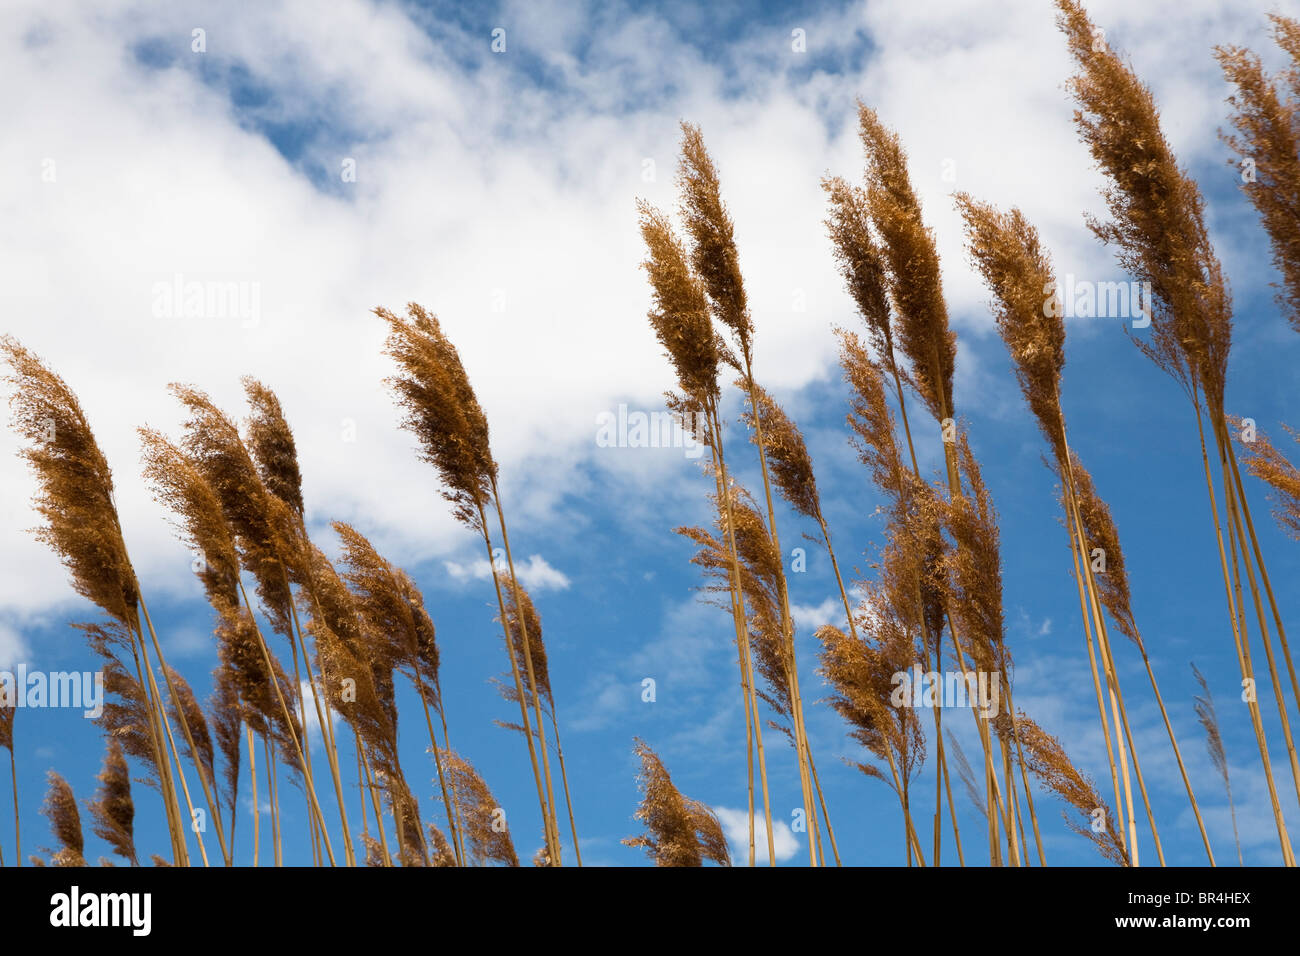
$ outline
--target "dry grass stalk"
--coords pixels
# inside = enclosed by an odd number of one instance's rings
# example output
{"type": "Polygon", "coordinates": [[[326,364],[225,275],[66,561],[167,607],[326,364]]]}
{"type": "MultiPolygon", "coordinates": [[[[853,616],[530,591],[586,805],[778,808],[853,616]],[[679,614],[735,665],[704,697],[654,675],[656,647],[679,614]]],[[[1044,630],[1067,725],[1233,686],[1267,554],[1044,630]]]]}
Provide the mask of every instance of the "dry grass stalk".
{"type": "Polygon", "coordinates": [[[1193,673],[1205,696],[1194,696],[1194,707],[1199,721],[1206,733],[1207,751],[1215,768],[1223,779],[1229,802],[1234,838],[1240,865],[1244,865],[1238,832],[1237,821],[1231,788],[1228,764],[1225,749],[1214,703],[1208,684],[1201,672],[1192,664],[1193,673]]]}
{"type": "MultiPolygon", "coordinates": [[[[1254,440],[1250,442],[1240,441],[1246,469],[1250,474],[1272,487],[1273,515],[1280,526],[1296,540],[1300,540],[1300,469],[1291,463],[1270,441],[1266,435],[1256,432],[1254,440]]],[[[1300,433],[1283,425],[1284,429],[1300,444],[1300,433]]],[[[1241,435],[1240,421],[1233,419],[1231,424],[1237,437],[1241,435]]]]}
{"type": "Polygon", "coordinates": [[[87,803],[91,815],[93,832],[108,843],[116,854],[129,861],[133,867],[138,865],[134,841],[134,823],[135,809],[131,794],[129,772],[121,744],[117,739],[110,737],[102,771],[99,775],[100,787],[94,800],[87,803]]]}
{"type": "Polygon", "coordinates": [[[16,761],[14,751],[14,720],[16,713],[16,707],[0,706],[0,748],[8,749],[11,768],[11,783],[14,813],[15,835],[15,866],[21,867],[22,863],[21,846],[21,831],[18,804],[18,792],[16,776],[16,761]]]}
{"type": "Polygon", "coordinates": [[[647,834],[623,839],[625,845],[644,848],[659,867],[699,867],[706,859],[722,866],[731,866],[730,852],[719,820],[707,805],[684,796],[677,790],[661,760],[650,747],[638,738],[635,743],[635,751],[642,762],[638,780],[643,797],[634,816],[646,826],[647,834]]]}

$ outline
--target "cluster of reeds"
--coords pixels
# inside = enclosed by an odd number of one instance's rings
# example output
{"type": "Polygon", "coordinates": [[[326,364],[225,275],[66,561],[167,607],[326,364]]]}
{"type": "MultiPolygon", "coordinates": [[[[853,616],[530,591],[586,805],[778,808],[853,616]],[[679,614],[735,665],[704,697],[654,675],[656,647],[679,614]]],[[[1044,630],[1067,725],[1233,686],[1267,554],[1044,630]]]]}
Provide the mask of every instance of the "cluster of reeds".
{"type": "MultiPolygon", "coordinates": [[[[667,405],[706,448],[712,526],[676,528],[693,546],[709,600],[730,613],[746,729],[747,864],[756,865],[760,812],[769,863],[777,863],[765,725],[789,741],[797,769],[810,866],[842,863],[808,728],[776,502],[789,506],[785,529],[810,521],[826,550],[843,617],[816,630],[818,672],[860,752],[848,762],[897,796],[907,865],[943,865],[946,829],[960,866],[967,864],[949,764],[983,823],[990,866],[1047,865],[1031,777],[1067,807],[1066,822],[1113,864],[1139,866],[1139,800],[1159,863],[1166,857],[1122,688],[1119,631],[1140,655],[1209,862],[1216,857],[1137,617],[1117,525],[1071,440],[1062,406],[1066,329],[1050,256],[1025,216],[957,193],[970,259],[992,293],[992,310],[1026,403],[1043,434],[1057,481],[1109,777],[1111,803],[1050,734],[1013,702],[1014,661],[1007,640],[998,513],[953,394],[959,342],[950,326],[935,237],[927,225],[899,136],[859,102],[858,127],[866,161],[862,183],[826,176],[828,237],[864,333],[836,328],[848,400],[847,433],[879,501],[883,543],[866,550],[874,577],[846,583],[803,433],[757,377],[756,333],[719,172],[696,125],[682,123],[678,216],[637,204],[653,303],[647,318],[677,377],[667,405]],[[937,688],[899,697],[900,677],[952,670],[965,682],[982,765],[974,769],[945,719],[937,688]],[[762,495],[735,480],[737,456],[756,452],[762,495]],[[928,756],[936,783],[930,828],[916,824],[929,802],[916,788],[928,756]],[[738,408],[743,444],[729,439],[723,408],[738,408]],[[941,450],[943,473],[925,477],[919,462],[941,450]],[[998,686],[993,706],[973,690],[998,686]]],[[[144,479],[169,513],[211,607],[216,666],[206,702],[167,661],[124,540],[110,469],[73,390],[34,354],[5,336],[14,425],[37,483],[38,536],[64,560],[74,588],[105,616],[76,626],[101,664],[108,699],[97,721],[107,742],[97,793],[85,803],[94,831],[122,861],[139,865],[132,774],[160,797],[172,851],[155,865],[212,864],[201,819],[210,820],[222,864],[235,863],[237,808],[245,760],[252,803],[252,863],[260,864],[259,746],[274,865],[284,864],[281,783],[301,790],[315,865],[433,866],[520,865],[505,813],[473,765],[451,748],[435,626],[416,581],[351,524],[332,523],[342,557],[333,562],[310,535],[295,438],[274,391],[245,377],[248,414],[242,425],[192,385],[170,386],[187,415],[179,438],[140,428],[144,479]],[[398,751],[398,680],[408,683],[420,702],[441,813],[426,822],[398,751]],[[362,813],[359,834],[347,813],[353,789],[362,813]]],[[[1300,471],[1250,421],[1227,414],[1232,301],[1205,224],[1203,197],[1166,142],[1153,96],[1125,59],[1107,47],[1079,2],[1055,0],[1076,73],[1071,82],[1079,134],[1107,179],[1107,218],[1089,218],[1089,228],[1151,292],[1150,332],[1134,344],[1182,387],[1194,410],[1234,649],[1286,866],[1295,863],[1258,699],[1251,627],[1256,627],[1298,798],[1300,769],[1289,718],[1300,688],[1239,466],[1270,486],[1279,525],[1300,539],[1300,471]]],[[[387,383],[454,516],[484,547],[509,673],[496,682],[513,715],[499,724],[523,736],[543,830],[534,865],[563,865],[560,789],[575,861],[583,864],[540,613],[516,571],[488,421],[459,353],[435,316],[412,302],[403,316],[379,307],[395,372],[387,383]]],[[[1229,82],[1244,192],[1261,216],[1281,279],[1279,306],[1300,332],[1300,21],[1273,15],[1274,37],[1293,65],[1272,78],[1252,51],[1226,46],[1215,51],[1229,82]]],[[[663,866],[731,865],[731,851],[716,813],[678,791],[660,757],[638,737],[643,834],[623,840],[663,866]]],[[[51,770],[43,809],[56,840],[49,865],[86,866],[81,810],[67,780],[51,770]]],[[[1192,704],[1228,798],[1239,862],[1243,862],[1223,733],[1207,680],[1192,666],[1200,691],[1192,704]]],[[[0,706],[0,746],[9,751],[15,814],[15,866],[22,857],[12,706],[0,706]]]]}

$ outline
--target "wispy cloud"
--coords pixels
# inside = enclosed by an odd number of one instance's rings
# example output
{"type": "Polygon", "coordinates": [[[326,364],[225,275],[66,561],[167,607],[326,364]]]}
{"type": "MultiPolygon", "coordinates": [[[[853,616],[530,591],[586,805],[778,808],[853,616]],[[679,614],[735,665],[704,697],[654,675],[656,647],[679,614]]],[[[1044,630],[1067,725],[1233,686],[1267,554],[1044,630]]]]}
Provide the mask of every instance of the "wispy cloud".
{"type": "MultiPolygon", "coordinates": [[[[725,834],[732,848],[733,861],[748,861],[748,840],[749,820],[747,811],[718,806],[713,808],[723,826],[725,834]]],[[[788,824],[781,820],[773,819],[773,847],[777,863],[792,858],[799,850],[800,844],[788,824]]],[[[768,864],[766,819],[756,815],[755,824],[755,860],[758,865],[768,864]]]]}
{"type": "MultiPolygon", "coordinates": [[[[537,592],[548,590],[566,590],[571,582],[565,574],[551,566],[542,556],[534,554],[525,561],[515,563],[515,572],[520,582],[531,591],[537,592]]],[[[452,578],[463,581],[472,580],[486,580],[492,578],[492,566],[485,558],[469,562],[446,561],[443,565],[452,578]]]]}

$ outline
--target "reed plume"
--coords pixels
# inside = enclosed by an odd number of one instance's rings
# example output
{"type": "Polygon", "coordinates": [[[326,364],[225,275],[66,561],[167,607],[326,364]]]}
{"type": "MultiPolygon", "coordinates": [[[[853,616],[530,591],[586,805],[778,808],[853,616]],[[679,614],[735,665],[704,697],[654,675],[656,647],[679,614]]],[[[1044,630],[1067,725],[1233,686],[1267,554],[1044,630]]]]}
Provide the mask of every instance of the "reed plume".
{"type": "Polygon", "coordinates": [[[1017,717],[1017,730],[1025,748],[1027,765],[1046,789],[1054,793],[1086,821],[1082,823],[1063,812],[1068,827],[1091,840],[1106,860],[1121,866],[1128,865],[1128,859],[1122,839],[1114,829],[1112,813],[1096,790],[1092,781],[1074,767],[1059,740],[1041,729],[1031,718],[1022,712],[1017,717]]]}
{"type": "Polygon", "coordinates": [[[633,847],[643,847],[658,867],[699,867],[706,859],[722,866],[731,866],[730,852],[720,823],[713,811],[703,803],[685,797],[676,789],[666,768],[655,752],[638,737],[635,742],[635,751],[642,763],[638,779],[642,798],[634,817],[643,823],[648,832],[638,836],[625,838],[621,843],[633,847]]]}
{"type": "MultiPolygon", "coordinates": [[[[1265,434],[1257,432],[1252,442],[1240,441],[1247,471],[1255,477],[1271,486],[1274,516],[1280,527],[1294,538],[1300,541],[1300,469],[1291,463],[1270,441],[1265,434]]],[[[1290,436],[1300,444],[1300,433],[1283,425],[1290,436]]],[[[1239,420],[1231,420],[1236,436],[1242,435],[1239,420]]]]}
{"type": "Polygon", "coordinates": [[[964,785],[969,799],[974,807],[982,817],[987,818],[988,811],[984,795],[980,790],[976,783],[974,774],[962,748],[953,733],[949,730],[947,740],[957,768],[958,774],[964,785]]]}
{"type": "Polygon", "coordinates": [[[51,829],[60,847],[51,857],[51,865],[58,867],[83,867],[87,865],[83,854],[84,840],[77,803],[71,787],[59,774],[52,770],[47,773],[49,786],[41,811],[50,821],[51,829]]]}
{"type": "MultiPolygon", "coordinates": [[[[1259,56],[1243,47],[1219,46],[1214,51],[1226,78],[1236,89],[1227,99],[1234,112],[1231,119],[1239,135],[1224,135],[1225,142],[1240,156],[1243,164],[1242,190],[1257,211],[1271,242],[1273,261],[1283,280],[1276,299],[1294,328],[1300,332],[1300,117],[1295,100],[1283,97],[1282,84],[1289,77],[1295,90],[1300,90],[1296,69],[1274,81],[1264,73],[1259,56]]],[[[1271,13],[1275,41],[1294,56],[1300,49],[1300,21],[1271,13]]]]}
{"type": "Polygon", "coordinates": [[[458,808],[458,819],[462,821],[466,853],[475,863],[494,862],[513,867],[519,866],[519,861],[511,839],[505,813],[481,777],[469,762],[454,752],[445,751],[444,758],[449,790],[458,808]]]}
{"type": "Polygon", "coordinates": [[[223,758],[222,786],[218,786],[219,797],[224,797],[230,816],[229,839],[233,847],[234,839],[241,760],[241,739],[243,720],[242,710],[235,678],[229,668],[223,665],[213,669],[213,690],[208,702],[208,714],[216,745],[223,758]]]}
{"type": "Polygon", "coordinates": [[[1212,696],[1207,681],[1193,662],[1191,666],[1195,677],[1205,696],[1194,696],[1194,707],[1199,721],[1206,733],[1207,751],[1215,768],[1223,779],[1229,802],[1234,838],[1240,865],[1244,865],[1238,832],[1237,821],[1231,788],[1228,764],[1224,745],[1212,696]]]}
{"type": "Polygon", "coordinates": [[[132,866],[138,866],[134,840],[134,823],[135,809],[131,794],[129,772],[121,744],[117,739],[110,737],[102,771],[99,775],[100,786],[95,798],[88,803],[94,833],[109,844],[115,853],[130,862],[132,866]]]}

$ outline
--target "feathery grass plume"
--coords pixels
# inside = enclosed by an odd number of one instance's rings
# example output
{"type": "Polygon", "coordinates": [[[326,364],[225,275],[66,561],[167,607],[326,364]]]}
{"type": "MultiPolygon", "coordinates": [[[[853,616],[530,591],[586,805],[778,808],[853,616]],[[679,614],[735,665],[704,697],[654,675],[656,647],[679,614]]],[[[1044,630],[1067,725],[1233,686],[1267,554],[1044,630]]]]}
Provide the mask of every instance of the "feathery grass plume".
{"type": "MultiPolygon", "coordinates": [[[[1269,440],[1262,432],[1257,432],[1254,441],[1247,442],[1240,439],[1242,432],[1239,419],[1230,418],[1234,433],[1242,449],[1247,472],[1271,486],[1274,516],[1280,526],[1294,538],[1300,541],[1300,469],[1291,463],[1269,440]]],[[[1284,425],[1284,429],[1300,444],[1300,433],[1284,425]]]]}
{"type": "Polygon", "coordinates": [[[147,786],[160,790],[160,772],[157,762],[158,756],[150,729],[152,720],[147,693],[141,683],[120,661],[119,653],[130,648],[132,638],[128,630],[115,622],[104,624],[73,624],[76,628],[83,631],[93,652],[104,660],[100,669],[103,674],[105,700],[102,713],[94,722],[107,734],[122,744],[125,754],[140,761],[147,771],[144,780],[147,786]]]}
{"type": "Polygon", "coordinates": [[[911,365],[911,380],[936,421],[949,417],[953,408],[952,381],[955,367],[956,335],[949,329],[938,258],[932,231],[924,225],[919,202],[908,175],[905,155],[897,134],[883,125],[874,111],[859,101],[860,136],[866,153],[867,201],[872,221],[880,236],[890,295],[894,309],[895,339],[911,365]]]}
{"type": "Polygon", "coordinates": [[[88,802],[87,807],[91,814],[93,832],[108,843],[116,854],[127,860],[134,866],[138,865],[133,834],[135,807],[131,796],[129,771],[120,741],[110,736],[102,771],[99,775],[100,787],[94,800],[88,802]]]}
{"type": "Polygon", "coordinates": [[[947,731],[947,740],[957,766],[959,776],[964,784],[969,798],[972,804],[982,817],[987,818],[988,811],[984,795],[976,783],[975,776],[963,750],[958,741],[951,731],[947,731]]]}
{"type": "Polygon", "coordinates": [[[649,746],[637,737],[634,748],[641,762],[641,770],[637,778],[643,796],[634,817],[645,825],[647,834],[625,838],[621,843],[633,847],[643,847],[659,867],[702,866],[706,859],[723,866],[731,866],[730,854],[721,825],[713,811],[704,804],[685,797],[677,790],[661,760],[649,746]]]}
{"type": "Polygon", "coordinates": [[[372,653],[388,670],[401,669],[416,687],[421,699],[453,840],[459,845],[453,807],[446,790],[440,752],[429,711],[430,706],[440,716],[446,744],[447,724],[443,711],[439,674],[439,656],[434,625],[425,607],[422,596],[409,575],[383,558],[367,538],[345,523],[335,521],[332,526],[343,542],[344,578],[351,588],[360,614],[368,624],[373,637],[379,639],[372,653]]]}
{"type": "Polygon", "coordinates": [[[300,519],[304,514],[301,474],[297,458],[296,444],[278,398],[271,390],[251,376],[241,378],[252,413],[248,421],[248,446],[256,462],[264,484],[268,491],[285,502],[300,519]]]}
{"type": "Polygon", "coordinates": [[[487,420],[475,396],[456,349],[444,333],[437,318],[415,303],[408,303],[408,318],[403,318],[382,307],[373,312],[389,325],[386,352],[399,366],[400,374],[386,379],[405,415],[402,425],[417,437],[422,458],[435,466],[445,486],[441,495],[452,504],[456,518],[471,528],[481,531],[480,509],[486,507],[498,468],[490,452],[487,420]]]}
{"type": "Polygon", "coordinates": [[[1102,192],[1112,218],[1106,222],[1089,216],[1089,226],[1102,242],[1115,245],[1120,263],[1138,280],[1152,283],[1151,340],[1133,339],[1145,354],[1193,393],[1198,384],[1205,392],[1211,411],[1222,408],[1231,330],[1230,297],[1203,221],[1204,201],[1194,181],[1179,166],[1163,133],[1153,95],[1119,54],[1096,41],[1098,34],[1083,7],[1075,0],[1057,0],[1059,26],[1080,69],[1068,85],[1078,104],[1074,122],[1095,160],[1112,183],[1102,192]]]}
{"type": "Polygon", "coordinates": [[[84,843],[79,811],[72,789],[63,777],[51,769],[48,773],[49,787],[41,811],[50,821],[52,831],[61,848],[51,858],[52,865],[60,867],[83,867],[87,865],[83,855],[84,843]]]}
{"type": "Polygon", "coordinates": [[[822,520],[820,501],[811,460],[801,433],[798,428],[779,405],[761,386],[754,385],[754,402],[747,401],[744,416],[746,422],[754,432],[751,436],[752,443],[758,444],[756,425],[760,425],[764,436],[763,447],[772,477],[782,494],[797,513],[818,521],[822,520]]]}
{"type": "MultiPolygon", "coordinates": [[[[1235,86],[1235,92],[1227,98],[1233,109],[1232,121],[1240,136],[1224,135],[1223,139],[1244,161],[1253,164],[1253,176],[1242,175],[1242,190],[1258,212],[1271,241],[1274,263],[1284,280],[1276,298],[1295,329],[1300,332],[1300,114],[1294,101],[1288,102],[1263,70],[1259,56],[1243,47],[1219,46],[1214,50],[1226,79],[1235,86]]],[[[1300,50],[1300,22],[1271,14],[1275,38],[1285,49],[1288,36],[1293,38],[1300,50]]],[[[1300,73],[1291,71],[1293,83],[1300,73]]]]}
{"type": "Polygon", "coordinates": [[[720,358],[725,351],[711,324],[710,307],[703,284],[692,272],[685,250],[666,215],[644,201],[638,201],[641,234],[649,255],[642,265],[648,274],[654,298],[654,308],[647,314],[650,322],[676,373],[680,390],[691,410],[701,409],[719,396],[718,367],[720,358]]]}
{"type": "Polygon", "coordinates": [[[16,704],[6,701],[0,701],[0,749],[14,750],[13,735],[14,717],[16,713],[16,704]]]}
{"type": "Polygon", "coordinates": [[[1094,783],[1073,765],[1059,740],[1046,732],[1022,711],[1017,716],[1017,733],[1024,746],[1027,765],[1047,790],[1051,791],[1082,816],[1083,823],[1063,812],[1068,827],[1091,840],[1104,857],[1116,865],[1127,866],[1128,860],[1122,841],[1113,826],[1113,814],[1097,791],[1094,783]]]}
{"type": "Polygon", "coordinates": [[[477,772],[469,762],[454,752],[446,751],[444,757],[449,789],[459,809],[458,817],[463,823],[467,851],[472,859],[479,863],[489,861],[511,866],[519,866],[519,861],[510,837],[504,811],[477,772]]]}
{"type": "Polygon", "coordinates": [[[1044,290],[1051,291],[1056,284],[1049,257],[1040,242],[1037,232],[1016,207],[1004,214],[988,203],[978,202],[964,192],[954,196],[965,221],[969,253],[994,297],[993,305],[997,327],[1013,360],[1018,384],[1059,462],[1064,454],[1065,438],[1058,400],[1064,356],[1065,327],[1059,300],[1044,304],[1044,290]]]}
{"type": "Polygon", "coordinates": [[[0,347],[12,370],[5,378],[14,386],[10,399],[15,430],[30,443],[20,453],[30,466],[39,484],[34,506],[46,522],[36,535],[59,555],[71,575],[74,589],[114,619],[133,629],[138,627],[138,584],[127,553],[115,504],[111,470],[95,439],[81,405],[66,383],[9,335],[0,337],[0,347]]]}
{"type": "Polygon", "coordinates": [[[901,516],[907,507],[909,485],[916,486],[903,466],[895,436],[895,423],[888,404],[882,372],[856,334],[843,330],[836,330],[840,342],[840,357],[845,379],[851,389],[850,412],[846,419],[852,432],[851,441],[877,489],[889,498],[895,516],[901,516]]]}
{"type": "Polygon", "coordinates": [[[205,715],[188,683],[177,671],[168,667],[169,676],[176,695],[169,701],[170,714],[177,724],[185,723],[188,727],[193,740],[193,748],[185,744],[184,755],[193,762],[215,787],[215,752],[210,729],[205,715]]]}
{"type": "Polygon", "coordinates": [[[156,854],[151,854],[151,863],[156,867],[171,867],[172,864],[156,854]]]}
{"type": "Polygon", "coordinates": [[[887,273],[883,253],[871,232],[871,205],[867,192],[859,187],[852,187],[839,177],[824,177],[821,183],[828,196],[832,213],[825,222],[834,247],[834,255],[859,313],[867,327],[870,344],[882,361],[892,363],[895,358],[887,273]]]}
{"type": "Polygon", "coordinates": [[[1239,865],[1244,865],[1238,831],[1237,821],[1231,788],[1228,763],[1212,695],[1206,680],[1193,662],[1191,666],[1195,677],[1205,696],[1194,696],[1194,708],[1199,721],[1206,733],[1207,750],[1213,764],[1223,779],[1229,802],[1235,843],[1238,855],[1239,865]]]}
{"type": "Polygon", "coordinates": [[[239,784],[241,757],[241,740],[243,717],[235,678],[229,667],[222,665],[213,670],[213,691],[208,700],[209,717],[217,749],[221,752],[224,761],[222,777],[224,792],[219,788],[230,814],[230,839],[233,846],[239,784]]]}
{"type": "Polygon", "coordinates": [[[682,196],[681,215],[692,240],[691,261],[707,292],[714,318],[735,334],[743,356],[749,356],[753,329],[738,261],[733,224],[721,198],[717,170],[704,144],[698,125],[682,122],[683,141],[677,179],[682,196]]]}
{"type": "Polygon", "coordinates": [[[430,867],[454,867],[458,865],[455,855],[444,834],[431,822],[428,826],[428,844],[430,848],[430,867]]]}
{"type": "Polygon", "coordinates": [[[379,841],[364,832],[361,839],[364,849],[364,858],[366,867],[383,867],[387,865],[385,861],[382,848],[379,841]]]}

